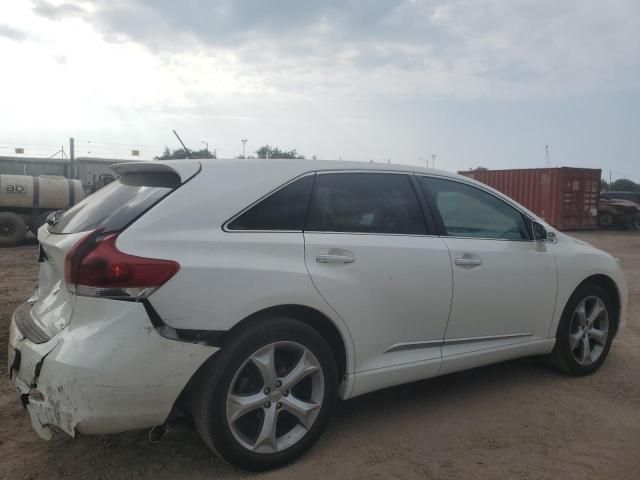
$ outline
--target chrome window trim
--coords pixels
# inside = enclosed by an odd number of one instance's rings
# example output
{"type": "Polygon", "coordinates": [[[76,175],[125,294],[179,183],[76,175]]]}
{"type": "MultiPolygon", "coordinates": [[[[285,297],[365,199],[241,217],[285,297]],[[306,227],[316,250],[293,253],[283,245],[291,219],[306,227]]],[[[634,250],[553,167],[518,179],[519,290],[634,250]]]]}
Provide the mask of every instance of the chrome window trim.
{"type": "Polygon", "coordinates": [[[528,243],[538,243],[534,240],[528,239],[508,239],[502,238],[482,237],[460,236],[448,235],[444,235],[439,238],[448,239],[446,238],[453,239],[463,239],[467,240],[471,239],[476,240],[484,240],[509,242],[528,243]]]}
{"type": "Polygon", "coordinates": [[[255,206],[272,195],[296,181],[307,176],[314,175],[331,174],[354,173],[371,173],[382,174],[413,175],[413,171],[390,170],[352,169],[339,170],[341,169],[332,169],[330,170],[319,170],[306,172],[297,176],[264,195],[223,223],[222,230],[227,233],[305,233],[338,234],[377,235],[407,236],[420,237],[441,237],[438,235],[416,234],[397,234],[364,232],[337,232],[306,230],[277,230],[233,229],[228,228],[229,224],[255,206]]]}
{"type": "Polygon", "coordinates": [[[304,230],[303,233],[324,234],[347,235],[366,235],[385,236],[408,237],[420,237],[443,238],[439,235],[419,234],[412,234],[390,233],[362,232],[355,232],[333,231],[324,231],[308,230],[304,230]]]}
{"type": "MultiPolygon", "coordinates": [[[[375,233],[371,232],[341,232],[325,231],[305,230],[301,233],[325,234],[348,235],[365,235],[388,236],[411,237],[422,237],[448,239],[471,239],[478,240],[501,241],[510,242],[533,243],[537,243],[536,241],[523,239],[518,240],[486,237],[470,237],[447,235],[412,234],[375,233]]],[[[265,231],[269,233],[273,231],[265,231]]],[[[300,233],[298,231],[294,233],[300,233]]]]}
{"type": "MultiPolygon", "coordinates": [[[[507,199],[501,197],[490,191],[485,189],[473,182],[445,175],[427,173],[410,170],[374,170],[365,168],[359,169],[341,169],[319,170],[306,172],[297,176],[264,195],[223,223],[222,230],[227,233],[305,233],[326,234],[391,236],[414,237],[445,238],[501,241],[514,242],[539,243],[532,239],[509,239],[485,237],[477,237],[450,235],[416,234],[401,234],[366,232],[341,232],[306,230],[263,230],[229,229],[228,225],[251,208],[295,181],[310,175],[315,175],[349,173],[365,173],[410,175],[441,179],[456,182],[476,188],[497,198],[516,210],[528,220],[538,222],[527,213],[507,199]]],[[[551,244],[556,241],[550,240],[551,244]]]]}

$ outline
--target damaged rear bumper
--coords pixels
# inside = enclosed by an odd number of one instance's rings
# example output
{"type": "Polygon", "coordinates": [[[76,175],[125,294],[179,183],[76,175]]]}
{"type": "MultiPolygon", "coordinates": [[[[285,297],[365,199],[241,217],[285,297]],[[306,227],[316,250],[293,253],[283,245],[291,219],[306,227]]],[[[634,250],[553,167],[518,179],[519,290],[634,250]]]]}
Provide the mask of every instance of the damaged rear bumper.
{"type": "MultiPolygon", "coordinates": [[[[44,343],[34,343],[24,337],[16,325],[14,312],[10,328],[8,363],[11,377],[31,418],[34,430],[44,439],[50,439],[53,431],[59,429],[74,437],[76,432],[88,434],[105,434],[150,427],[165,421],[179,395],[193,374],[218,348],[172,340],[160,336],[152,325],[143,305],[139,303],[79,297],[75,305],[71,322],[63,331],[44,343]]],[[[30,308],[28,303],[18,308],[30,308]]]]}

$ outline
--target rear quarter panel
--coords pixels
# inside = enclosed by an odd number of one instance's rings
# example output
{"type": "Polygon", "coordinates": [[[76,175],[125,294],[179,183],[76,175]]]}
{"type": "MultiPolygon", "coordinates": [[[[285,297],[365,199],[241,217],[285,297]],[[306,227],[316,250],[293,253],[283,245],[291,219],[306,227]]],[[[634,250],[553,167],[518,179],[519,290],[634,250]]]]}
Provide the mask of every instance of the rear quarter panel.
{"type": "Polygon", "coordinates": [[[284,304],[298,304],[316,309],[332,320],[342,334],[347,350],[347,371],[351,373],[353,362],[353,345],[347,328],[342,320],[320,296],[312,283],[304,262],[304,240],[301,232],[228,232],[223,230],[223,224],[234,215],[281,185],[305,172],[293,167],[274,168],[272,162],[262,170],[238,161],[232,163],[204,163],[202,172],[171,194],[138,220],[118,237],[117,247],[127,253],[149,257],[174,260],[180,263],[180,270],[176,275],[150,297],[150,301],[165,323],[173,328],[216,330],[228,330],[247,317],[263,309],[284,304]]]}

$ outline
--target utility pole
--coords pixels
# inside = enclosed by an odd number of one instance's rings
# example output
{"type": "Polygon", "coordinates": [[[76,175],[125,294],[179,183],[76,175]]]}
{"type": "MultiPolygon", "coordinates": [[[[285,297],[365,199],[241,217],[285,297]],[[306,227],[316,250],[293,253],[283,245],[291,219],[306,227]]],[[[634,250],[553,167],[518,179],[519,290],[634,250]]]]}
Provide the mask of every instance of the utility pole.
{"type": "Polygon", "coordinates": [[[75,151],[74,138],[70,138],[69,143],[70,141],[70,148],[69,152],[70,156],[69,161],[69,169],[68,176],[71,180],[76,178],[76,172],[75,151]]]}
{"type": "Polygon", "coordinates": [[[436,154],[433,154],[431,155],[432,159],[432,168],[435,168],[435,164],[436,154]]]}
{"type": "Polygon", "coordinates": [[[547,145],[545,145],[545,164],[547,168],[550,168],[550,159],[549,146],[547,145]]]}
{"type": "Polygon", "coordinates": [[[247,139],[242,139],[243,148],[242,153],[242,158],[245,159],[246,157],[245,153],[245,149],[247,141],[247,139]]]}

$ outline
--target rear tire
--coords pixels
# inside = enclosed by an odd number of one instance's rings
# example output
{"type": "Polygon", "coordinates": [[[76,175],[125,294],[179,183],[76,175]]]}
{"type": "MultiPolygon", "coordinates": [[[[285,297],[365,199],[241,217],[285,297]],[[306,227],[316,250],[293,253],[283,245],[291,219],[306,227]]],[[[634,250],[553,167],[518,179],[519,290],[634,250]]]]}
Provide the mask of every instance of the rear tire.
{"type": "Polygon", "coordinates": [[[26,236],[27,228],[25,221],[18,215],[12,212],[0,212],[0,246],[13,246],[22,242],[26,236]]]}
{"type": "Polygon", "coordinates": [[[336,362],[329,346],[322,336],[309,326],[286,317],[263,317],[226,341],[222,350],[215,354],[197,377],[192,396],[192,413],[195,425],[206,444],[224,460],[245,470],[262,471],[280,467],[297,459],[316,442],[328,422],[336,400],[338,383],[336,362]]]}
{"type": "Polygon", "coordinates": [[[575,376],[583,376],[595,372],[602,364],[606,358],[610,349],[614,334],[616,320],[612,302],[607,292],[597,284],[585,283],[577,288],[569,300],[563,312],[556,336],[556,344],[550,358],[553,365],[564,373],[575,376]]]}
{"type": "Polygon", "coordinates": [[[614,222],[613,216],[611,214],[607,213],[603,213],[599,215],[599,224],[601,227],[608,228],[612,226],[614,222]]]}

